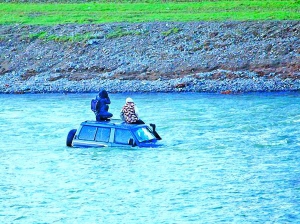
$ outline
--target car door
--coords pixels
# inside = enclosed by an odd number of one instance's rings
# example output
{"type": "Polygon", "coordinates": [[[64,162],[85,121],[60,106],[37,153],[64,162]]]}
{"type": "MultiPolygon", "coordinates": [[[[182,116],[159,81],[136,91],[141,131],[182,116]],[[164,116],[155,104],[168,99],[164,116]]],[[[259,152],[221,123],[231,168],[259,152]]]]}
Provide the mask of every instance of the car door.
{"type": "Polygon", "coordinates": [[[100,144],[103,144],[104,146],[108,146],[110,145],[109,140],[110,140],[111,128],[109,127],[98,127],[97,130],[95,137],[95,141],[100,144]]]}
{"type": "Polygon", "coordinates": [[[100,127],[87,125],[83,125],[77,137],[73,141],[73,146],[82,147],[103,147],[108,146],[111,144],[109,142],[111,129],[108,127],[100,127]]]}
{"type": "Polygon", "coordinates": [[[129,142],[130,139],[134,139],[133,135],[130,129],[116,128],[115,127],[114,136],[114,143],[112,143],[116,146],[124,147],[128,147],[130,145],[129,142]]]}

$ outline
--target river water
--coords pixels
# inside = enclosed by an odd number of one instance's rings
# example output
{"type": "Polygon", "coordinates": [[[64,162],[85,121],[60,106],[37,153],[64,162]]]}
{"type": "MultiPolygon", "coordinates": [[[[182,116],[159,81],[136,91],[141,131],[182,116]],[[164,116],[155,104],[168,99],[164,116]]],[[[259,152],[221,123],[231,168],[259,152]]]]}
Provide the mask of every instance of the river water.
{"type": "Polygon", "coordinates": [[[69,129],[78,128],[81,121],[95,119],[90,109],[90,100],[96,94],[46,94],[0,95],[0,223],[173,223],[300,223],[300,92],[297,93],[261,93],[228,95],[195,93],[121,94],[110,94],[111,101],[110,110],[117,118],[126,97],[131,96],[139,107],[141,118],[147,123],[156,123],[157,130],[163,139],[163,146],[155,149],[83,148],[71,148],[64,146],[69,129]]]}

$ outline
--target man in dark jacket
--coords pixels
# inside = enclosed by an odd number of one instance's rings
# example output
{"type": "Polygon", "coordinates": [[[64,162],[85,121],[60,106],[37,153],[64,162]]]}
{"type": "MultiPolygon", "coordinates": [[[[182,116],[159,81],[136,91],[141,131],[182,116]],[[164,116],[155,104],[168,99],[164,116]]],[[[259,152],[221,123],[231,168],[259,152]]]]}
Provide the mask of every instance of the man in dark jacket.
{"type": "Polygon", "coordinates": [[[107,105],[111,103],[111,102],[107,92],[105,89],[100,89],[99,93],[96,97],[96,98],[99,102],[97,106],[96,120],[98,121],[109,120],[113,115],[112,113],[108,112],[109,106],[107,105]]]}

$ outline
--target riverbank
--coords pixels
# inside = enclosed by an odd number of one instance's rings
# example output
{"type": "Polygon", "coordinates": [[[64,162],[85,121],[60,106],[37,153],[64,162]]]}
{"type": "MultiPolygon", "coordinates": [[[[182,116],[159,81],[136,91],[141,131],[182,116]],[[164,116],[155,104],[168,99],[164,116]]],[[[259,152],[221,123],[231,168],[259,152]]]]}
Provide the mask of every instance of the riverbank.
{"type": "Polygon", "coordinates": [[[188,22],[114,23],[109,24],[40,26],[4,25],[0,26],[0,93],[38,93],[61,92],[97,92],[100,87],[104,88],[111,92],[176,92],[180,91],[195,92],[217,92],[224,93],[270,91],[300,91],[300,21],[257,21],[255,22],[188,22]]]}

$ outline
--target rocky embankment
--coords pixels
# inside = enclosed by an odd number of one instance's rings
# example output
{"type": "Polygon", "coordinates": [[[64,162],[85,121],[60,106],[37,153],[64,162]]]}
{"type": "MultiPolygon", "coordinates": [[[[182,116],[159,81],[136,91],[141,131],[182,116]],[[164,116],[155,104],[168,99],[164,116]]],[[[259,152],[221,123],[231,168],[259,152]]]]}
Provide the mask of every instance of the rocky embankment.
{"type": "Polygon", "coordinates": [[[27,93],[70,92],[95,92],[101,87],[105,88],[110,92],[171,92],[184,91],[229,93],[240,92],[265,91],[281,91],[300,90],[300,21],[267,21],[263,22],[194,22],[186,23],[174,22],[130,23],[83,25],[32,26],[16,25],[0,25],[0,93],[27,93]]]}

